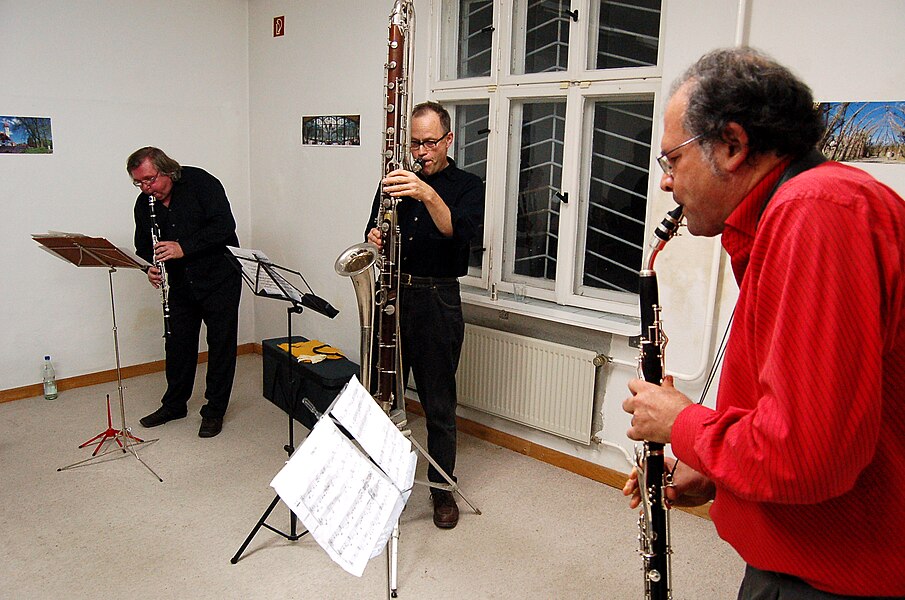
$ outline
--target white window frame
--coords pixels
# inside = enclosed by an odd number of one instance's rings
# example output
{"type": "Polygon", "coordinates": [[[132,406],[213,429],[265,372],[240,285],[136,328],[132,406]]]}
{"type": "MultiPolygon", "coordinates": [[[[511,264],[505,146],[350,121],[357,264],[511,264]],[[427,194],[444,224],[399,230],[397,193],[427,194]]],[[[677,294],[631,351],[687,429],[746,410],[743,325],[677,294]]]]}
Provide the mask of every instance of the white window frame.
{"type": "MultiPolygon", "coordinates": [[[[482,268],[480,277],[465,276],[461,282],[474,293],[465,293],[466,301],[602,330],[635,335],[634,327],[639,313],[636,294],[597,290],[581,293],[580,268],[583,261],[578,229],[588,202],[590,134],[589,106],[599,100],[633,100],[653,97],[653,122],[648,197],[652,198],[659,182],[654,139],[659,140],[662,72],[663,33],[667,0],[662,1],[657,66],[625,69],[588,69],[589,54],[596,41],[591,39],[599,2],[595,0],[572,0],[572,10],[579,10],[580,20],[570,24],[568,67],[566,71],[517,75],[511,74],[513,21],[511,14],[516,4],[526,0],[495,0],[494,5],[491,66],[491,76],[451,80],[442,80],[440,61],[430,61],[428,96],[448,106],[480,100],[489,102],[489,124],[485,212],[482,268]],[[504,237],[512,160],[518,162],[518,156],[510,156],[508,126],[513,103],[531,99],[542,100],[554,97],[566,98],[566,128],[564,140],[562,191],[569,193],[569,203],[560,205],[556,278],[552,290],[530,284],[537,280],[504,272],[504,255],[513,242],[504,237]],[[529,285],[528,291],[531,301],[526,305],[509,301],[516,283],[529,285]]],[[[444,35],[454,34],[458,23],[458,14],[443,15],[442,7],[448,5],[457,13],[458,0],[431,0],[431,44],[436,56],[445,57],[444,35]]],[[[645,231],[651,231],[651,207],[648,201],[645,231]]]]}

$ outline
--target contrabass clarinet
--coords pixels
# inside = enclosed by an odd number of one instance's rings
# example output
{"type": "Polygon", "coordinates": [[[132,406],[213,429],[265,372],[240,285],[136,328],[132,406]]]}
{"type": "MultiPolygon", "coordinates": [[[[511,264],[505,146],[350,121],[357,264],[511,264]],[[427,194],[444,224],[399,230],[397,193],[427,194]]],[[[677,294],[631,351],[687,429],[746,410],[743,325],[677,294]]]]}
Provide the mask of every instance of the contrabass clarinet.
{"type": "MultiPolygon", "coordinates": [[[[334,263],[335,271],[341,275],[351,277],[356,293],[361,324],[361,381],[387,413],[402,401],[404,391],[398,334],[399,318],[399,269],[401,253],[401,237],[397,220],[397,199],[382,191],[375,225],[381,233],[382,243],[380,249],[369,243],[356,244],[343,252],[334,263]],[[372,358],[372,336],[375,319],[377,323],[377,358],[372,358]],[[377,380],[371,383],[372,370],[377,380]]],[[[396,0],[389,17],[387,61],[385,65],[385,93],[383,110],[385,118],[381,156],[381,171],[384,176],[394,170],[403,169],[418,172],[421,167],[420,161],[413,161],[410,151],[409,119],[411,114],[411,70],[413,62],[414,8],[411,0],[396,0]]]]}
{"type": "MultiPolygon", "coordinates": [[[[641,513],[639,517],[639,529],[640,553],[643,558],[644,600],[672,600],[670,555],[671,551],[669,534],[669,507],[665,501],[665,490],[671,483],[671,474],[664,469],[664,444],[645,441],[636,448],[635,455],[641,503],[641,513]]],[[[659,385],[663,382],[665,366],[665,350],[668,340],[662,329],[661,310],[656,272],[653,267],[656,257],[665,245],[676,233],[681,223],[683,207],[679,206],[667,214],[655,231],[649,246],[651,252],[645,269],[641,269],[639,288],[641,319],[641,352],[639,358],[639,369],[644,380],[659,385]]]]}
{"type": "MultiPolygon", "coordinates": [[[[161,277],[160,291],[161,295],[161,302],[163,311],[164,333],[163,337],[167,337],[171,334],[169,320],[170,316],[170,312],[168,300],[169,288],[167,273],[164,261],[157,260],[155,255],[153,262],[154,266],[158,269],[161,277]]],[[[149,195],[149,203],[151,228],[152,250],[153,254],[160,239],[160,229],[157,221],[155,209],[155,196],[149,195]]]]}

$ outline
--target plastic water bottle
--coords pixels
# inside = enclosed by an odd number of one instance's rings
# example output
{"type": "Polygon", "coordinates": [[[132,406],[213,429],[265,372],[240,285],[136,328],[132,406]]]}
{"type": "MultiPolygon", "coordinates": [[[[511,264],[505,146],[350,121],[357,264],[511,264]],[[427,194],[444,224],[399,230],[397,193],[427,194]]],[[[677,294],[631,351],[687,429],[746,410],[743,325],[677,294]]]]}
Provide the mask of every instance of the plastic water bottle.
{"type": "Polygon", "coordinates": [[[56,384],[54,367],[53,367],[50,356],[46,355],[44,358],[43,371],[43,386],[45,399],[50,400],[55,400],[58,396],[57,384],[56,384]]]}

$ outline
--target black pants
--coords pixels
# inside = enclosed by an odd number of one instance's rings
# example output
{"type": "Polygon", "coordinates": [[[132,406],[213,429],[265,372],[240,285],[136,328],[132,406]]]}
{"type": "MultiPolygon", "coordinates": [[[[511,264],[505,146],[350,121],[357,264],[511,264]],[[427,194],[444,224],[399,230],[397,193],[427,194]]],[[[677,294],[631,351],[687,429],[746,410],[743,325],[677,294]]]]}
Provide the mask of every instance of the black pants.
{"type": "MultiPolygon", "coordinates": [[[[402,356],[405,379],[411,370],[422,406],[425,412],[428,438],[428,453],[449,476],[453,477],[456,458],[456,408],[457,402],[455,377],[464,337],[464,325],[458,281],[444,283],[403,285],[401,289],[400,326],[402,356]]],[[[441,474],[431,465],[428,469],[428,480],[435,483],[446,483],[441,474]]]]}
{"type": "Polygon", "coordinates": [[[789,575],[756,569],[748,564],[738,595],[738,600],[868,600],[881,598],[874,596],[855,596],[839,595],[818,590],[799,579],[789,575]]]}
{"type": "Polygon", "coordinates": [[[214,291],[201,298],[196,297],[190,289],[185,287],[170,290],[169,300],[171,333],[165,342],[167,389],[162,399],[162,405],[174,414],[185,414],[193,390],[199,349],[199,338],[202,321],[207,326],[208,362],[205,397],[208,403],[201,408],[201,417],[223,418],[228,405],[235,373],[238,326],[238,310],[241,291],[241,279],[237,276],[226,280],[214,291]]]}

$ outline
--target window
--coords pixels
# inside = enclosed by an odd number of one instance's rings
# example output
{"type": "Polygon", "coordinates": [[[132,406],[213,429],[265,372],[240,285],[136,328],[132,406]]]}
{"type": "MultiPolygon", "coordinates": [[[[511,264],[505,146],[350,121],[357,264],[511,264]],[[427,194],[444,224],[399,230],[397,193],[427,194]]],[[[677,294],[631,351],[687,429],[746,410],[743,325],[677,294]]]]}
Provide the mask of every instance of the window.
{"type": "MultiPolygon", "coordinates": [[[[489,105],[487,101],[479,103],[447,106],[453,120],[455,154],[457,165],[462,169],[479,176],[486,186],[487,174],[487,160],[488,152],[487,135],[490,131],[488,124],[489,118],[489,105]]],[[[483,243],[484,235],[483,225],[472,242],[469,260],[469,275],[480,277],[484,247],[483,243]]]]}
{"type": "Polygon", "coordinates": [[[431,94],[452,110],[456,135],[455,156],[458,164],[484,178],[487,188],[484,235],[474,247],[467,284],[509,292],[516,284],[525,286],[529,297],[542,302],[636,316],[638,273],[642,266],[651,179],[649,166],[654,163],[652,140],[660,82],[661,0],[438,0],[441,10],[439,24],[441,55],[451,57],[439,65],[431,94]]]}
{"type": "Polygon", "coordinates": [[[506,225],[511,230],[506,237],[514,243],[505,243],[504,260],[511,261],[510,270],[514,280],[525,280],[519,276],[533,278],[535,284],[552,290],[556,276],[556,262],[558,242],[560,192],[562,185],[565,113],[565,101],[533,101],[514,104],[509,129],[512,137],[510,147],[511,154],[518,157],[517,170],[511,179],[516,188],[514,194],[507,194],[508,203],[506,225]]]}

